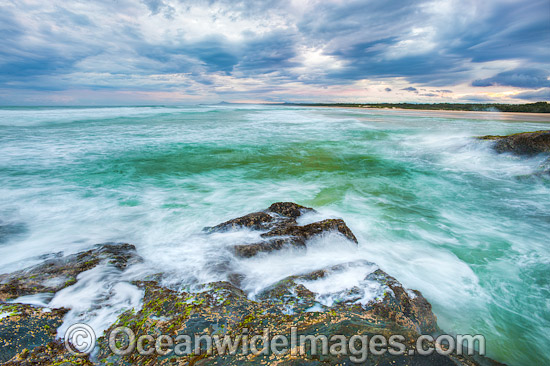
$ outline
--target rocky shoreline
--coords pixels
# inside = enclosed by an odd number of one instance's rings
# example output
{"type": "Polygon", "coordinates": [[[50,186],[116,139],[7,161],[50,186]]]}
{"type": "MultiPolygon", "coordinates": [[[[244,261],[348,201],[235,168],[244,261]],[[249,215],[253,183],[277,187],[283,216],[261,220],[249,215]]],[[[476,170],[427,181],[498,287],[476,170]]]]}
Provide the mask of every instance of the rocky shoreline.
{"type": "MultiPolygon", "coordinates": [[[[133,281],[144,293],[141,309],[130,309],[121,314],[105,333],[109,334],[115,327],[124,326],[129,328],[137,335],[233,335],[268,329],[273,334],[288,334],[294,328],[301,335],[382,335],[387,337],[398,334],[404,336],[405,353],[401,355],[384,354],[380,355],[369,354],[363,365],[498,365],[499,363],[479,355],[460,355],[455,352],[445,355],[434,353],[428,356],[409,353],[415,346],[415,341],[420,334],[442,334],[430,304],[419,291],[406,289],[395,279],[372,263],[364,261],[356,261],[288,277],[268,287],[252,298],[238,287],[243,275],[236,272],[227,274],[228,281],[204,284],[191,291],[180,291],[162,286],[159,274],[156,280],[133,281]],[[307,287],[351,269],[355,271],[364,269],[360,285],[330,294],[330,301],[307,287]]],[[[315,355],[309,350],[303,354],[231,355],[202,353],[183,355],[141,355],[136,352],[126,355],[117,355],[112,352],[105,337],[99,337],[93,356],[72,354],[67,351],[62,341],[56,338],[56,330],[62,323],[68,309],[50,309],[16,303],[19,296],[43,293],[55,293],[77,282],[79,274],[101,265],[121,271],[142,260],[133,245],[108,243],[97,246],[91,250],[67,256],[57,254],[36,266],[0,276],[0,305],[2,337],[1,361],[9,365],[69,364],[132,365],[138,364],[163,365],[249,365],[266,364],[289,365],[318,365],[353,364],[349,355],[315,355]]],[[[296,220],[305,213],[313,213],[313,209],[288,202],[279,202],[262,211],[249,214],[205,229],[205,235],[245,228],[260,231],[261,242],[238,244],[232,250],[236,256],[248,258],[289,247],[305,249],[311,237],[337,233],[354,243],[358,241],[342,219],[330,219],[299,226],[296,220]]]]}
{"type": "Polygon", "coordinates": [[[503,136],[498,136],[490,135],[479,137],[477,139],[493,141],[493,147],[496,152],[501,153],[511,153],[516,155],[531,156],[543,153],[550,153],[550,130],[540,130],[542,131],[526,132],[503,136]]]}

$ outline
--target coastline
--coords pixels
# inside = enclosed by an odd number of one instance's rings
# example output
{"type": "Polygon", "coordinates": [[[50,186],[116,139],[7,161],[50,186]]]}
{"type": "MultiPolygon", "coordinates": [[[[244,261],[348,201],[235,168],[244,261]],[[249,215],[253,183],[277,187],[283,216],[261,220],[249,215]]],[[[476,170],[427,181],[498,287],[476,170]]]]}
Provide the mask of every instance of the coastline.
{"type": "Polygon", "coordinates": [[[483,120],[497,120],[523,122],[546,122],[550,123],[550,114],[544,113],[518,112],[505,112],[483,111],[471,111],[449,110],[417,109],[395,108],[377,108],[353,106],[348,106],[306,105],[290,105],[297,107],[331,108],[370,111],[387,112],[391,113],[396,112],[403,115],[419,116],[421,114],[429,113],[430,117],[455,118],[480,119],[483,120]]]}

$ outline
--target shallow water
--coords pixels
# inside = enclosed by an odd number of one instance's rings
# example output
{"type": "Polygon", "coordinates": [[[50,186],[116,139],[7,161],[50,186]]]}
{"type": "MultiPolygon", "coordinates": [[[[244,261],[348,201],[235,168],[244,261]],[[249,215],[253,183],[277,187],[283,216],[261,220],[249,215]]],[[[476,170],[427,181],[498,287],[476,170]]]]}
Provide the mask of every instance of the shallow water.
{"type": "MultiPolygon", "coordinates": [[[[286,276],[360,259],[370,260],[408,287],[420,290],[432,304],[441,327],[451,333],[485,334],[489,356],[512,365],[550,364],[545,345],[550,345],[550,206],[550,178],[536,174],[544,157],[522,158],[492,153],[488,142],[474,141],[473,136],[549,129],[550,123],[489,119],[466,119],[458,115],[447,118],[429,113],[402,114],[388,111],[268,106],[197,106],[185,107],[57,108],[0,108],[0,273],[16,270],[41,261],[40,255],[62,251],[72,253],[109,240],[134,243],[146,261],[122,274],[100,267],[82,274],[76,284],[58,293],[54,298],[34,296],[25,301],[51,306],[74,306],[64,325],[84,320],[101,332],[124,308],[139,307],[141,291],[124,281],[159,272],[167,273],[169,285],[184,287],[225,278],[228,269],[237,269],[247,275],[243,285],[250,295],[286,276]],[[358,248],[335,235],[317,239],[304,251],[284,251],[246,260],[228,256],[227,247],[254,239],[258,234],[244,230],[225,235],[206,236],[200,229],[268,206],[275,201],[292,201],[316,208],[322,215],[303,219],[308,222],[327,217],[343,217],[359,240],[358,248]]],[[[334,282],[316,284],[318,290],[338,288],[339,283],[357,284],[356,268],[347,277],[335,276],[334,282]]]]}

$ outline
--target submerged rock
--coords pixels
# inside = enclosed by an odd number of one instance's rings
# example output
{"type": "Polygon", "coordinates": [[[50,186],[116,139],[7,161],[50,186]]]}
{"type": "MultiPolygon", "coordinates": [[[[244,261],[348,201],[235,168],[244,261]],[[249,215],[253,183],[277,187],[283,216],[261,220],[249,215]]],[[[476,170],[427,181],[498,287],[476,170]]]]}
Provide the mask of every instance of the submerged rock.
{"type": "Polygon", "coordinates": [[[493,149],[499,153],[512,153],[518,155],[535,155],[541,153],[550,153],[550,130],[542,130],[542,131],[518,133],[506,136],[493,136],[491,135],[479,137],[482,140],[489,140],[494,141],[493,149]]]}
{"type": "Polygon", "coordinates": [[[21,296],[47,292],[54,293],[75,283],[77,275],[96,266],[101,263],[108,264],[122,270],[130,264],[139,262],[142,259],[137,255],[135,246],[130,244],[117,244],[109,243],[96,245],[94,249],[63,257],[57,256],[35,266],[8,274],[0,275],[0,301],[3,301],[21,296]]]}

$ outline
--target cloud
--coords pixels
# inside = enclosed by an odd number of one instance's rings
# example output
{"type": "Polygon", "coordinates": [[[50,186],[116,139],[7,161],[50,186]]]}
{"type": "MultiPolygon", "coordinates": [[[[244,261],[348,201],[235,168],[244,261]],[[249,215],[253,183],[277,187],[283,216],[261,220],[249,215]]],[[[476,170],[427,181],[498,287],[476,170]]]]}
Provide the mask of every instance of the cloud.
{"type": "Polygon", "coordinates": [[[550,88],[544,88],[536,91],[532,91],[524,92],[514,95],[513,98],[531,101],[550,101],[550,88]]]}
{"type": "Polygon", "coordinates": [[[164,12],[165,17],[170,18],[171,18],[175,10],[173,7],[166,3],[162,0],[142,0],[142,4],[143,3],[147,6],[150,11],[152,15],[156,15],[162,12],[164,12]]]}
{"type": "Polygon", "coordinates": [[[399,0],[395,2],[368,2],[363,0],[298,2],[289,0],[237,1],[221,0],[197,1],[164,0],[71,2],[56,0],[39,3],[6,0],[0,6],[0,87],[4,90],[19,90],[13,95],[36,94],[47,91],[82,90],[143,91],[152,96],[174,91],[203,97],[207,100],[233,93],[236,97],[297,99],[317,93],[322,98],[329,98],[325,91],[339,92],[330,98],[360,98],[369,84],[390,87],[376,89],[387,98],[397,98],[404,93],[388,93],[393,89],[419,94],[418,88],[426,88],[425,98],[451,98],[458,85],[501,86],[536,90],[549,87],[548,70],[550,27],[547,16],[550,6],[547,0],[525,2],[492,0],[481,2],[470,0],[399,0]]]}
{"type": "Polygon", "coordinates": [[[524,88],[531,88],[550,87],[550,72],[539,69],[520,68],[513,70],[499,73],[490,78],[476,80],[472,82],[473,86],[483,87],[496,85],[503,86],[510,86],[524,88]]]}

